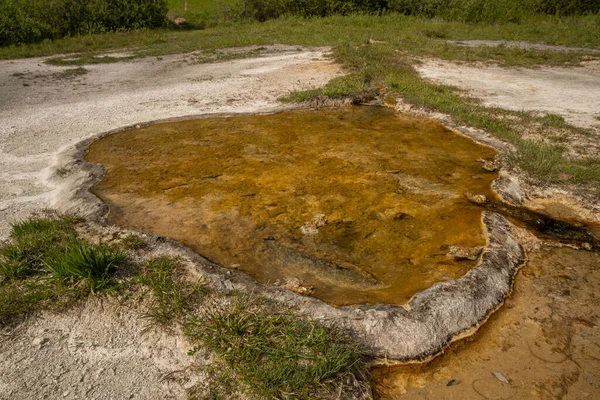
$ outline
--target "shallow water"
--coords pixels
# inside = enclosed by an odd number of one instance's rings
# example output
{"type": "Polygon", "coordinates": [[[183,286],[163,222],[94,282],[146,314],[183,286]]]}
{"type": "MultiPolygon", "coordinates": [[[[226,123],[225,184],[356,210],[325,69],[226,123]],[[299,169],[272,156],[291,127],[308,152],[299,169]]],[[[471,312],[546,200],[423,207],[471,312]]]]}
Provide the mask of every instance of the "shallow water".
{"type": "Polygon", "coordinates": [[[491,185],[497,174],[484,171],[476,159],[493,159],[495,152],[432,121],[396,116],[391,110],[377,107],[352,107],[341,109],[292,111],[278,114],[211,118],[157,124],[110,135],[91,144],[87,160],[106,166],[106,176],[94,192],[110,206],[109,223],[170,237],[182,242],[209,259],[225,267],[245,271],[260,282],[281,284],[295,276],[305,288],[314,288],[313,296],[336,305],[367,303],[403,304],[417,292],[439,281],[459,278],[477,262],[446,257],[448,246],[484,246],[485,240],[481,222],[481,208],[469,202],[463,193],[481,194],[494,198],[491,185]]]}
{"type": "Polygon", "coordinates": [[[600,253],[567,248],[544,247],[529,250],[527,264],[520,272],[511,295],[504,306],[489,319],[473,336],[454,343],[439,357],[428,363],[391,366],[375,366],[371,372],[374,399],[557,399],[561,398],[582,399],[600,398],[600,362],[598,296],[600,285],[600,253]],[[503,383],[495,374],[499,372],[511,383],[503,383]]]}

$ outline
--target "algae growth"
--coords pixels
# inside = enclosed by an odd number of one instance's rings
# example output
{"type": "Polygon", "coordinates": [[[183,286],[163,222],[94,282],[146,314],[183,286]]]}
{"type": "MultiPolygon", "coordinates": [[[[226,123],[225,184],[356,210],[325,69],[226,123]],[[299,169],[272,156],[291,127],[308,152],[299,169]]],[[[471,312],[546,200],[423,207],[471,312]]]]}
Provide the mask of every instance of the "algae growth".
{"type": "Polygon", "coordinates": [[[211,118],[157,124],[108,136],[91,145],[87,158],[106,167],[105,179],[95,188],[95,193],[110,206],[109,223],[149,232],[179,240],[207,258],[225,267],[244,271],[263,283],[288,285],[335,305],[370,303],[402,304],[417,292],[439,281],[458,278],[475,265],[475,260],[456,259],[447,255],[452,246],[471,247],[485,245],[485,239],[481,223],[481,208],[467,201],[465,192],[493,197],[491,184],[497,175],[483,170],[477,160],[494,158],[494,151],[454,132],[434,121],[396,116],[392,110],[376,107],[351,107],[342,109],[290,111],[278,114],[211,118]]]}

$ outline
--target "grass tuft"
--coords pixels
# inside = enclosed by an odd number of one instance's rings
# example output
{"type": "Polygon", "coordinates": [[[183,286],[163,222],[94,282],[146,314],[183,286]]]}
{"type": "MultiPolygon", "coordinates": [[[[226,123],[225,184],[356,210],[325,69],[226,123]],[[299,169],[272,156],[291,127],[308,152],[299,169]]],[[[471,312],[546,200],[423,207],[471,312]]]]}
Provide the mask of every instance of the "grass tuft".
{"type": "Polygon", "coordinates": [[[255,296],[234,295],[227,302],[215,301],[197,318],[190,320],[186,325],[185,331],[187,335],[217,353],[237,379],[258,398],[314,398],[318,392],[339,384],[342,376],[353,375],[355,382],[364,376],[365,368],[364,361],[356,342],[347,334],[339,328],[326,327],[293,314],[291,310],[255,296]]]}
{"type": "Polygon", "coordinates": [[[88,292],[84,287],[68,287],[57,281],[45,279],[28,279],[30,280],[4,282],[0,287],[0,327],[14,323],[30,313],[44,309],[56,310],[60,310],[73,304],[78,300],[84,297],[88,292]]]}
{"type": "Polygon", "coordinates": [[[140,283],[148,288],[152,294],[152,299],[148,310],[144,316],[152,323],[167,329],[175,322],[182,322],[195,305],[206,295],[207,289],[200,281],[193,284],[185,280],[181,265],[179,261],[170,257],[157,257],[146,262],[143,267],[143,271],[139,279],[140,283]]]}
{"type": "Polygon", "coordinates": [[[44,267],[43,260],[58,248],[68,242],[75,235],[74,226],[77,221],[74,217],[61,215],[46,211],[42,211],[23,221],[12,224],[12,228],[9,241],[0,244],[0,273],[5,279],[12,280],[18,279],[33,275],[41,271],[44,267]]]}
{"type": "Polygon", "coordinates": [[[552,113],[548,113],[541,118],[542,123],[546,126],[558,127],[561,128],[566,126],[566,124],[565,119],[561,116],[557,114],[552,113]]]}
{"type": "Polygon", "coordinates": [[[88,284],[91,292],[95,292],[110,285],[112,276],[120,264],[124,263],[126,257],[124,252],[120,250],[115,250],[104,244],[89,245],[84,241],[77,239],[72,239],[70,243],[63,248],[54,253],[43,262],[51,270],[54,277],[68,284],[72,284],[84,281],[88,284]]]}
{"type": "Polygon", "coordinates": [[[26,220],[13,224],[9,240],[0,244],[0,325],[6,325],[36,310],[49,309],[59,309],[83,297],[87,294],[106,288],[112,283],[112,275],[125,260],[125,253],[119,250],[114,250],[104,244],[90,245],[77,237],[76,226],[81,220],[74,217],[57,213],[49,210],[45,210],[34,214],[26,220]]]}
{"type": "Polygon", "coordinates": [[[140,237],[136,235],[132,234],[130,234],[121,240],[121,244],[125,249],[132,250],[137,250],[144,249],[147,245],[145,241],[140,237]]]}
{"type": "Polygon", "coordinates": [[[81,221],[74,217],[59,214],[49,210],[44,210],[36,213],[26,220],[13,224],[9,240],[0,244],[0,326],[7,325],[36,310],[47,309],[59,309],[80,298],[83,294],[81,287],[69,287],[58,281],[51,278],[44,262],[58,250],[67,245],[75,236],[75,225],[81,221]]]}

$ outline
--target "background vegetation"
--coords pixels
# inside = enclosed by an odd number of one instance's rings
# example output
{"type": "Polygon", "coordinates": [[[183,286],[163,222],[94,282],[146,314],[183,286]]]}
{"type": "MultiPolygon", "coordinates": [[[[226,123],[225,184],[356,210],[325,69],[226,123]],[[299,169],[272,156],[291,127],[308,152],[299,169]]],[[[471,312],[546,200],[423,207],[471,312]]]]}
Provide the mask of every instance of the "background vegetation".
{"type": "Polygon", "coordinates": [[[200,28],[234,22],[249,21],[266,21],[284,16],[319,17],[360,13],[374,14],[395,13],[430,18],[439,18],[449,21],[476,23],[520,22],[525,18],[538,14],[546,14],[558,16],[594,14],[600,13],[600,0],[365,0],[188,0],[86,0],[0,0],[0,46],[37,42],[47,39],[53,39],[69,36],[145,28],[155,28],[167,25],[167,14],[172,17],[186,17],[187,27],[200,28]]]}
{"type": "Polygon", "coordinates": [[[161,27],[166,24],[167,5],[166,0],[0,0],[0,46],[36,42],[46,39],[55,39],[67,36],[108,32],[132,29],[161,27]]]}
{"type": "Polygon", "coordinates": [[[520,22],[537,15],[567,16],[582,15],[592,15],[600,13],[600,0],[501,0],[497,1],[485,0],[187,0],[187,11],[184,10],[184,0],[169,0],[169,15],[173,17],[185,17],[189,27],[198,28],[212,27],[232,22],[253,21],[264,21],[278,18],[282,16],[323,17],[334,15],[346,15],[359,13],[380,15],[394,13],[425,18],[438,18],[448,21],[475,23],[480,22],[493,23],[520,22]]]}

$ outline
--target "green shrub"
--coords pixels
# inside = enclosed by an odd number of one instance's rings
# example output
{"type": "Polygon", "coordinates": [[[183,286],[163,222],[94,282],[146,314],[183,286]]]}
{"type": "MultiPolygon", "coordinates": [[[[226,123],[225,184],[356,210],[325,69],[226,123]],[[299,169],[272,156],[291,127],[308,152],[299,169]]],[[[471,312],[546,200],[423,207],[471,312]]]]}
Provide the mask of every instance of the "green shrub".
{"type": "Polygon", "coordinates": [[[390,10],[409,15],[418,15],[428,17],[439,17],[448,20],[466,22],[486,22],[490,23],[501,22],[515,22],[519,21],[522,15],[527,12],[527,2],[516,0],[490,1],[491,0],[389,0],[388,5],[390,10]]]}
{"type": "Polygon", "coordinates": [[[22,0],[0,0],[0,45],[7,45],[15,43],[30,43],[39,41],[54,36],[54,29],[43,19],[32,13],[26,2],[22,0]]]}
{"type": "Polygon", "coordinates": [[[167,9],[166,0],[0,0],[0,46],[28,43],[67,36],[144,28],[154,28],[166,25],[167,9]]]}
{"type": "Polygon", "coordinates": [[[390,11],[408,15],[416,15],[430,18],[435,17],[447,20],[474,23],[480,22],[495,23],[518,22],[525,16],[537,13],[546,13],[562,15],[600,13],[600,0],[502,0],[498,1],[484,0],[234,0],[228,3],[222,2],[220,7],[222,19],[264,21],[277,18],[283,15],[294,15],[306,17],[337,15],[346,15],[354,13],[379,13],[390,11]]]}

